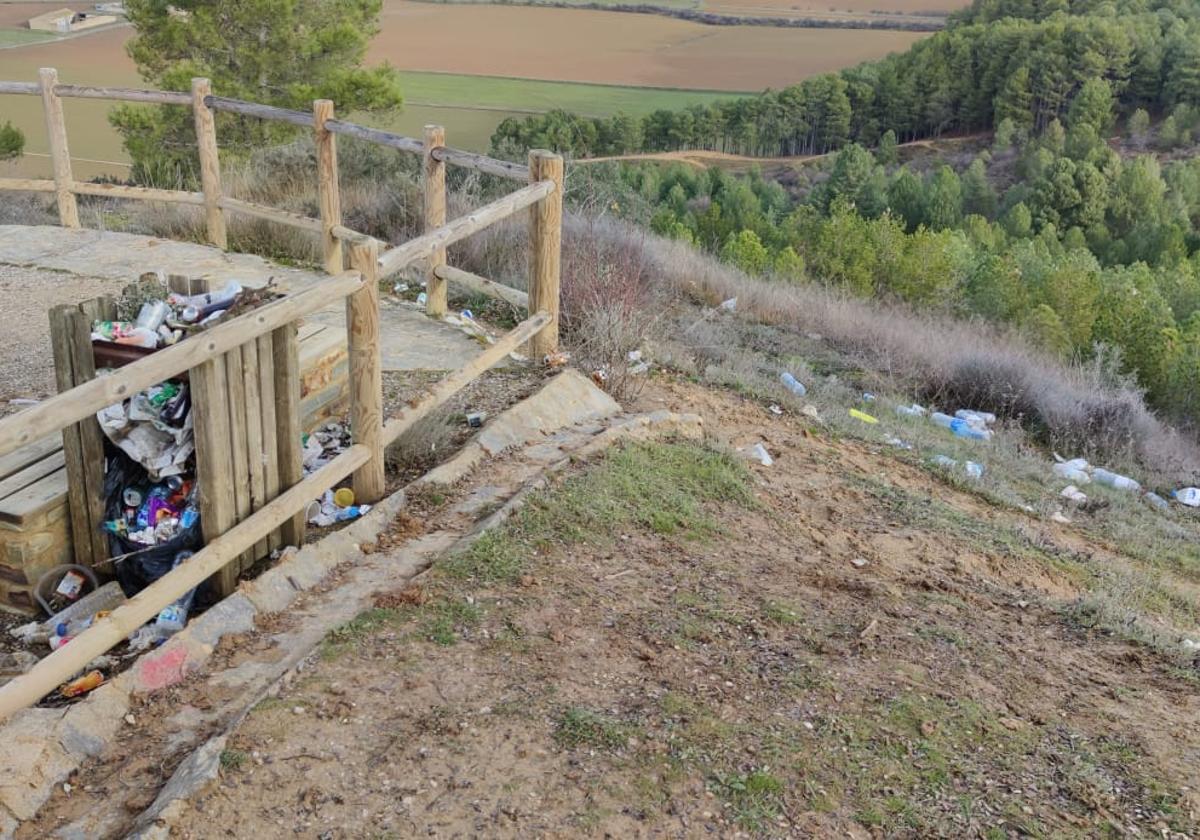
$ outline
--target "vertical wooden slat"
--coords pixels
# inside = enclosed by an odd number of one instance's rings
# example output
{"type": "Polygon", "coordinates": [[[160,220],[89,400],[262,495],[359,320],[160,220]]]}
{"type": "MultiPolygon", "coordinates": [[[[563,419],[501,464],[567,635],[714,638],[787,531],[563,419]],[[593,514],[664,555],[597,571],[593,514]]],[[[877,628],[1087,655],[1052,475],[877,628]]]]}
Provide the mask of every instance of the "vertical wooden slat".
{"type": "Polygon", "coordinates": [[[563,157],[547,151],[535,150],[529,153],[530,182],[553,180],[557,186],[555,190],[530,208],[530,258],[529,313],[544,311],[552,316],[551,322],[530,341],[530,355],[536,360],[558,350],[559,329],[561,253],[561,236],[564,172],[563,157]]]}
{"type": "MultiPolygon", "coordinates": [[[[273,349],[271,335],[258,336],[257,343],[258,366],[257,371],[261,413],[260,418],[261,437],[264,466],[265,498],[269,501],[274,499],[280,493],[276,415],[273,349]]],[[[267,551],[272,551],[280,546],[280,532],[276,528],[268,537],[267,551]]]]}
{"type": "MultiPolygon", "coordinates": [[[[87,494],[87,486],[83,462],[83,450],[78,423],[62,428],[63,449],[68,483],[68,503],[73,552],[76,563],[89,566],[95,562],[91,538],[87,494]]],[[[79,314],[75,306],[61,305],[52,308],[49,313],[51,340],[58,392],[62,393],[74,386],[73,355],[71,349],[74,316],[79,314]]]]}
{"type": "MultiPolygon", "coordinates": [[[[303,479],[301,444],[302,431],[300,411],[300,368],[297,324],[293,322],[272,332],[272,342],[280,491],[288,489],[303,479]]],[[[305,537],[305,511],[301,510],[281,525],[281,538],[284,544],[298,546],[303,545],[305,537]]]]}
{"type": "Polygon", "coordinates": [[[378,247],[375,241],[355,241],[350,248],[351,268],[360,272],[364,281],[362,288],[346,299],[351,407],[351,426],[354,443],[366,445],[372,452],[372,458],[352,475],[356,501],[373,504],[383,497],[385,489],[382,396],[382,381],[379,312],[378,247]]]}
{"type": "Polygon", "coordinates": [[[220,206],[222,187],[214,113],[205,103],[205,98],[212,94],[209,79],[193,78],[192,83],[192,106],[199,158],[201,183],[204,199],[208,243],[222,249],[228,248],[226,225],[224,213],[220,206]]]}
{"type": "MultiPolygon", "coordinates": [[[[203,536],[206,543],[222,535],[234,524],[236,517],[226,380],[225,357],[220,356],[190,370],[189,374],[192,391],[199,505],[203,536]]],[[[231,593],[236,585],[236,569],[231,578],[224,570],[211,578],[217,595],[223,597],[231,593]]]]}
{"type": "Polygon", "coordinates": [[[39,72],[45,120],[52,162],[56,196],[61,225],[70,228],[80,228],[80,223],[76,200],[73,190],[73,176],[62,102],[54,90],[58,83],[57,69],[43,67],[39,72]]]}
{"type": "MultiPolygon", "coordinates": [[[[231,455],[234,488],[235,522],[243,521],[251,514],[246,416],[245,411],[245,388],[242,370],[242,348],[238,347],[225,353],[227,400],[230,428],[229,446],[231,455]]],[[[236,586],[236,576],[253,561],[252,549],[243,554],[241,563],[232,563],[226,570],[236,586]]]]}
{"type": "MultiPolygon", "coordinates": [[[[250,511],[255,512],[262,508],[268,500],[266,496],[266,469],[262,430],[262,414],[258,370],[258,343],[256,338],[242,346],[242,372],[244,393],[244,406],[243,413],[247,442],[246,450],[249,479],[250,511]]],[[[267,539],[265,538],[255,545],[255,561],[267,554],[267,539]]]]}
{"type": "Polygon", "coordinates": [[[343,272],[343,258],[341,240],[333,234],[333,228],[342,224],[336,144],[336,136],[325,128],[325,122],[334,118],[334,103],[329,100],[317,100],[313,102],[314,134],[317,155],[319,206],[323,232],[323,253],[326,272],[336,274],[343,272]]]}
{"type": "MultiPolygon", "coordinates": [[[[445,146],[445,129],[441,126],[427,124],[424,128],[423,184],[424,233],[428,233],[446,223],[447,206],[446,201],[446,164],[433,156],[434,149],[445,146]]],[[[441,317],[447,312],[447,281],[437,276],[436,269],[446,264],[447,253],[445,248],[434,251],[429,260],[426,282],[426,313],[434,317],[441,317]]]]}
{"type": "MultiPolygon", "coordinates": [[[[92,555],[97,562],[109,556],[108,542],[101,528],[105,515],[105,500],[103,496],[105,469],[104,434],[94,416],[76,423],[82,447],[83,470],[87,515],[92,555]]],[[[96,374],[91,338],[91,328],[94,321],[115,316],[116,304],[110,297],[83,302],[72,319],[71,353],[74,379],[73,385],[77,386],[95,378],[96,374]]]]}

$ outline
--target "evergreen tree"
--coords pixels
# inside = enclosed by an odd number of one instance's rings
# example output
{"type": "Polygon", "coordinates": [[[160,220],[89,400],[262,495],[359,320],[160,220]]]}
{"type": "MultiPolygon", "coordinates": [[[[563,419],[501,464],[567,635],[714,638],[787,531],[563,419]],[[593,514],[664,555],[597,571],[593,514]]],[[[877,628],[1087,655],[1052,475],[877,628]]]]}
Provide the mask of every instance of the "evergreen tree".
{"type": "Polygon", "coordinates": [[[880,138],[875,156],[877,161],[882,165],[887,166],[895,165],[898,161],[898,147],[896,133],[891,129],[887,129],[880,138]]]}
{"type": "MultiPolygon", "coordinates": [[[[331,98],[343,114],[359,111],[385,111],[398,107],[402,101],[396,72],[388,66],[362,68],[368,43],[377,32],[381,0],[301,0],[297,2],[250,0],[126,0],[126,11],[136,33],[126,47],[144,79],[165,90],[187,91],[192,77],[208,77],[217,95],[308,111],[314,99],[331,98]]],[[[121,132],[138,180],[191,181],[194,170],[195,143],[192,116],[189,109],[122,105],[111,112],[110,121],[121,132]]],[[[296,128],[276,122],[221,113],[217,120],[222,149],[242,152],[294,136],[296,128]]]]}
{"type": "Polygon", "coordinates": [[[982,159],[976,158],[967,169],[961,178],[962,194],[962,206],[964,214],[976,214],[989,219],[993,218],[996,212],[998,201],[996,193],[988,179],[985,165],[982,159]]]}
{"type": "Polygon", "coordinates": [[[9,121],[5,121],[0,127],[0,161],[16,158],[23,153],[25,141],[24,134],[9,121]]]}

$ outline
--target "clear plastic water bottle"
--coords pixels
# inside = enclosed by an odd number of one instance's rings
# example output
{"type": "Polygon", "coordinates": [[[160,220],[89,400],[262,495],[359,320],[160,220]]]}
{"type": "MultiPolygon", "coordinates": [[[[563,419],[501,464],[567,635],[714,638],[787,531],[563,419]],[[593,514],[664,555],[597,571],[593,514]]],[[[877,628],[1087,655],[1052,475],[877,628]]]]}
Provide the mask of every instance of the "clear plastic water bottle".
{"type": "Polygon", "coordinates": [[[780,381],[796,396],[802,397],[806,395],[807,391],[806,387],[793,376],[790,372],[785,371],[780,374],[780,381]]]}
{"type": "MultiPolygon", "coordinates": [[[[161,610],[154,625],[167,635],[171,635],[180,631],[186,626],[190,609],[196,593],[196,588],[193,588],[176,601],[161,610]]],[[[175,558],[172,569],[177,568],[181,563],[185,562],[193,556],[193,552],[184,550],[178,553],[175,558]]]]}
{"type": "Polygon", "coordinates": [[[1141,489],[1140,484],[1133,479],[1101,468],[1095,468],[1092,472],[1092,477],[1095,482],[1109,486],[1117,489],[1137,491],[1141,489]]]}

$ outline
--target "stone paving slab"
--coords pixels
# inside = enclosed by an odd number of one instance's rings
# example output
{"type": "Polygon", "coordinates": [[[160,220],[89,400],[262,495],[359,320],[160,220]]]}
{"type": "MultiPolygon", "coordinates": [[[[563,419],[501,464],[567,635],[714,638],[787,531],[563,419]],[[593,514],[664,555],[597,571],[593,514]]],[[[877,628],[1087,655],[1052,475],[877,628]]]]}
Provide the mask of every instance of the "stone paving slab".
{"type": "MultiPolygon", "coordinates": [[[[227,252],[208,246],[130,234],[49,226],[0,225],[0,263],[59,271],[87,277],[131,282],[144,272],[160,270],[166,273],[210,278],[220,286],[232,279],[248,287],[260,287],[273,278],[281,290],[293,292],[319,285],[327,275],[279,265],[257,256],[227,252]]],[[[381,306],[382,363],[384,371],[451,370],[462,366],[482,350],[480,343],[455,326],[429,319],[418,308],[385,298],[381,306]]],[[[345,307],[340,301],[305,318],[345,328],[345,307]]]]}

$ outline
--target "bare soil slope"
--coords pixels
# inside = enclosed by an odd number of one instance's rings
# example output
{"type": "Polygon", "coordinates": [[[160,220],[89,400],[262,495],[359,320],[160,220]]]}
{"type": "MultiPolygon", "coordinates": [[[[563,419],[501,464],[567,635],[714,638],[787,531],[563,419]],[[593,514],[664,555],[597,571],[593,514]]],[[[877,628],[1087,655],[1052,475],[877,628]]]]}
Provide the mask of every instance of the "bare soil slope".
{"type": "MultiPolygon", "coordinates": [[[[798,416],[773,417],[759,405],[722,393],[669,382],[646,390],[642,407],[698,411],[736,446],[763,439],[778,461],[770,468],[753,467],[752,500],[704,502],[691,529],[672,529],[666,502],[641,520],[591,532],[567,524],[639,490],[639,477],[585,470],[519,516],[526,552],[501,538],[455,574],[434,572],[419,588],[380,594],[377,608],[331,638],[320,660],[273,700],[261,704],[231,740],[220,783],[198,799],[172,837],[639,836],[1064,836],[1195,836],[1200,797],[1194,772],[1200,764],[1200,679],[1144,648],[1086,630],[1068,618],[1081,566],[1120,563],[1120,558],[1064,529],[991,507],[863,444],[830,438],[798,416]]],[[[97,781],[111,796],[131,796],[120,778],[97,781]]],[[[428,498],[431,524],[448,500],[428,498]]]]}

